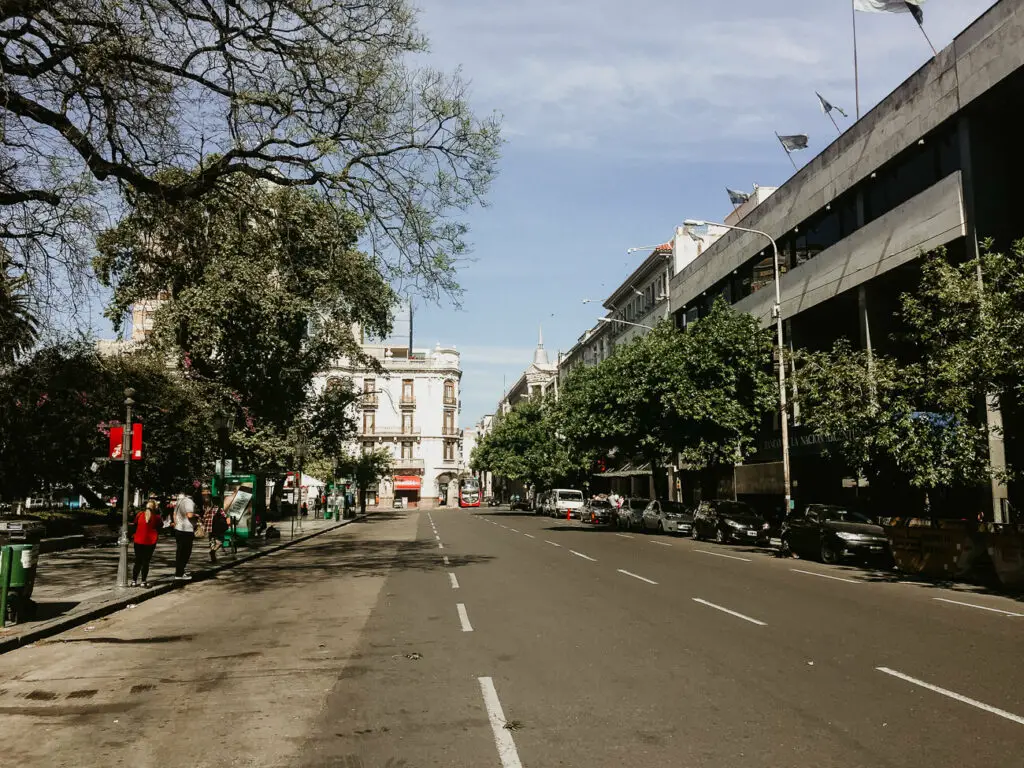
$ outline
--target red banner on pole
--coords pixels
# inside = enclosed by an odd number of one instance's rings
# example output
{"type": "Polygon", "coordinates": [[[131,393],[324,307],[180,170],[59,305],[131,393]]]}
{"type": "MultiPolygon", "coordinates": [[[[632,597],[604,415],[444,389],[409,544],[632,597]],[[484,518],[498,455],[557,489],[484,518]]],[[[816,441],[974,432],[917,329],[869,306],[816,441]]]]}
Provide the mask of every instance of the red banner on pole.
{"type": "Polygon", "coordinates": [[[124,438],[124,430],[122,426],[114,426],[110,428],[109,439],[109,458],[117,460],[123,460],[124,438]]]}
{"type": "Polygon", "coordinates": [[[142,424],[137,422],[132,425],[131,458],[133,460],[141,460],[142,456],[142,424]]]}

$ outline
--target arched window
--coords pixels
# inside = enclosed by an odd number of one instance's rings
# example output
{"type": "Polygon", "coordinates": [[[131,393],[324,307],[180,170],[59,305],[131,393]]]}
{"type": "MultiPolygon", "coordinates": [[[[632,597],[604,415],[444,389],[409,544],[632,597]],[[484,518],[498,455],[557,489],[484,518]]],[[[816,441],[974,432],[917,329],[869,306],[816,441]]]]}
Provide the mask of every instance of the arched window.
{"type": "Polygon", "coordinates": [[[453,405],[456,404],[455,383],[453,380],[446,380],[444,383],[444,400],[445,404],[453,405]]]}

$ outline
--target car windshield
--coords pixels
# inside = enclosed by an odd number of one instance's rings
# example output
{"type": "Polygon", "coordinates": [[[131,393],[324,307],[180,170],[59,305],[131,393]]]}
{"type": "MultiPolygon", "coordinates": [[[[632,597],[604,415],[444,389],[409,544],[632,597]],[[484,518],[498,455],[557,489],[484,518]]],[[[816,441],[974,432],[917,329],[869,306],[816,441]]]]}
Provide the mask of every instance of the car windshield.
{"type": "Polygon", "coordinates": [[[824,506],[811,511],[817,511],[821,520],[852,523],[870,524],[874,522],[868,516],[837,506],[824,506]]]}
{"type": "Polygon", "coordinates": [[[564,501],[583,501],[583,496],[581,491],[560,491],[557,495],[558,499],[564,501]]]}
{"type": "Polygon", "coordinates": [[[734,516],[755,516],[754,510],[748,505],[742,502],[728,501],[730,502],[724,502],[718,505],[718,512],[723,515],[734,516]]]}
{"type": "Polygon", "coordinates": [[[685,506],[685,505],[679,502],[672,502],[664,501],[661,502],[662,510],[667,513],[674,514],[690,514],[685,506]]]}
{"type": "Polygon", "coordinates": [[[611,504],[606,500],[593,500],[590,505],[591,507],[596,508],[610,508],[611,504]]]}

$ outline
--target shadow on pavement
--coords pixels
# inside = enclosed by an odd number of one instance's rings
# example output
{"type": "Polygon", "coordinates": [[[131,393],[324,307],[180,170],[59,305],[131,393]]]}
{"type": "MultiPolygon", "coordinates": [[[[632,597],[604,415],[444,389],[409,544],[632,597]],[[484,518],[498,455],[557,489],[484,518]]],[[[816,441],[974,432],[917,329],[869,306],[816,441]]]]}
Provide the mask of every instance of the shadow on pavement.
{"type": "Polygon", "coordinates": [[[61,639],[61,642],[70,643],[96,643],[119,644],[147,644],[170,643],[184,641],[192,641],[193,635],[161,635],[155,636],[135,638],[121,638],[105,636],[74,638],[61,639]]]}
{"type": "Polygon", "coordinates": [[[449,566],[442,563],[442,554],[433,541],[419,540],[413,541],[336,539],[323,541],[294,550],[285,550],[281,556],[265,558],[249,563],[246,567],[226,572],[221,580],[228,590],[244,593],[257,593],[270,584],[286,583],[296,588],[338,576],[381,576],[393,571],[424,571],[490,562],[493,556],[448,554],[449,566]]]}

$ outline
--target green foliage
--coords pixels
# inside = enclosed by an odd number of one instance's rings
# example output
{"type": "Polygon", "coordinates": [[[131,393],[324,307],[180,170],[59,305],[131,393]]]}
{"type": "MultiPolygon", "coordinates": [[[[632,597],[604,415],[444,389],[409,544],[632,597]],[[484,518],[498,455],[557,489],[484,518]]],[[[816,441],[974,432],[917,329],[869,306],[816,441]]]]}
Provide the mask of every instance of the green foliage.
{"type": "Polygon", "coordinates": [[[501,477],[541,487],[549,487],[557,484],[574,473],[589,466],[589,455],[584,451],[573,453],[560,432],[553,403],[537,398],[520,401],[510,412],[496,419],[492,430],[479,441],[471,457],[470,464],[475,471],[489,471],[501,477]]]}
{"type": "Polygon", "coordinates": [[[613,451],[661,463],[671,460],[677,452],[690,464],[702,467],[732,463],[751,450],[762,414],[773,404],[775,389],[769,370],[771,347],[770,333],[760,330],[752,317],[735,312],[719,300],[708,315],[681,334],[668,322],[661,323],[652,331],[620,349],[598,366],[576,369],[569,378],[558,406],[558,426],[569,441],[580,449],[608,454],[613,451]]]}
{"type": "Polygon", "coordinates": [[[313,453],[331,460],[342,456],[350,439],[356,434],[358,428],[352,407],[361,398],[350,379],[334,379],[328,385],[310,404],[306,420],[306,430],[313,453]]]}
{"type": "Polygon", "coordinates": [[[356,216],[338,210],[316,194],[235,176],[200,201],[170,203],[137,196],[135,210],[99,238],[96,266],[102,282],[115,290],[107,316],[120,321],[132,304],[165,293],[169,299],[156,312],[152,347],[175,362],[184,377],[215,384],[235,394],[242,434],[234,438],[247,466],[257,469],[280,463],[282,456],[278,443],[288,442],[287,433],[304,409],[327,407],[331,401],[309,402],[310,380],[342,356],[365,362],[353,330],[356,324],[369,332],[383,335],[390,327],[395,296],[370,258],[355,249],[362,226],[356,216]]]}
{"type": "Polygon", "coordinates": [[[0,497],[17,498],[44,490],[88,487],[97,492],[119,491],[121,480],[121,464],[101,462],[98,473],[90,469],[96,459],[107,454],[110,422],[124,422],[124,389],[129,386],[136,390],[133,420],[143,423],[144,442],[143,459],[132,463],[132,484],[147,491],[173,493],[181,490],[209,473],[217,443],[211,427],[216,394],[195,382],[185,381],[167,371],[158,360],[143,354],[101,358],[85,343],[44,347],[0,376],[0,497]]]}
{"type": "Polygon", "coordinates": [[[31,348],[37,340],[38,322],[31,309],[30,297],[27,290],[28,278],[25,274],[11,275],[9,260],[4,252],[0,250],[0,367],[11,365],[22,354],[31,348]]]}
{"type": "Polygon", "coordinates": [[[339,470],[341,474],[352,478],[360,493],[360,508],[365,512],[368,489],[376,485],[382,478],[391,473],[394,465],[394,457],[387,449],[378,449],[367,453],[350,454],[342,458],[339,463],[339,470]]]}

